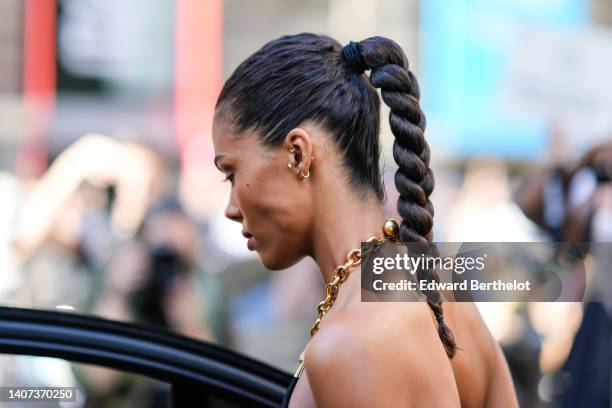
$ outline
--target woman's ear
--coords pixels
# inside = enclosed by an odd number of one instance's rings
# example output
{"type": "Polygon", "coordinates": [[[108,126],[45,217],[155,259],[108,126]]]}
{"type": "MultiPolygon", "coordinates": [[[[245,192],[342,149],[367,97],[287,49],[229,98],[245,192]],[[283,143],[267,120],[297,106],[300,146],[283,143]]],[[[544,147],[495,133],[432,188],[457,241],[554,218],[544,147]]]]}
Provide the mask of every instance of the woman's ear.
{"type": "Polygon", "coordinates": [[[297,168],[303,177],[310,174],[313,158],[313,141],[312,136],[308,131],[303,128],[293,128],[287,135],[284,142],[284,146],[287,150],[289,162],[293,167],[297,168]]]}

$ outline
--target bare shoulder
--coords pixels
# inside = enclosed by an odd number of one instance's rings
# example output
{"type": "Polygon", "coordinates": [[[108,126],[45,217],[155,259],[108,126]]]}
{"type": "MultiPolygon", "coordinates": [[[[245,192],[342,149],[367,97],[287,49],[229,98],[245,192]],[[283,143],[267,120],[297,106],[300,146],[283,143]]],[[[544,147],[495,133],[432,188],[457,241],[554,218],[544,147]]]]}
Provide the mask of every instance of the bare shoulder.
{"type": "Polygon", "coordinates": [[[419,304],[365,304],[345,313],[325,317],[321,329],[308,344],[305,354],[305,366],[314,397],[319,407],[402,406],[459,406],[458,395],[451,366],[445,354],[428,311],[419,304]]]}

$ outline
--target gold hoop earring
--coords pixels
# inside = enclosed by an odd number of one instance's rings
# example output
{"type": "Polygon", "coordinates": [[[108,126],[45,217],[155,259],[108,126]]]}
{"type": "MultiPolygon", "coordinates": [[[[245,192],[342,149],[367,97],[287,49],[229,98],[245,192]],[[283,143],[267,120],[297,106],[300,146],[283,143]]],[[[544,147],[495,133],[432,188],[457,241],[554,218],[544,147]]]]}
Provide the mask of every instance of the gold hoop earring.
{"type": "Polygon", "coordinates": [[[304,179],[308,178],[310,175],[310,173],[308,169],[306,174],[304,174],[301,170],[300,173],[301,177],[304,179]]]}

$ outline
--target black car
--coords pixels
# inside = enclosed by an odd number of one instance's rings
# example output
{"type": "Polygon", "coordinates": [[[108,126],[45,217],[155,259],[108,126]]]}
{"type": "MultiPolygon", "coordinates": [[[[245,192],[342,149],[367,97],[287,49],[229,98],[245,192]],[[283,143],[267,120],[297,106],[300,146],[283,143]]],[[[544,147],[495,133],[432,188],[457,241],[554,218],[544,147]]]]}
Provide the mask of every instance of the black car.
{"type": "Polygon", "coordinates": [[[291,379],[291,375],[263,363],[216,345],[194,340],[168,331],[138,324],[125,323],[66,312],[0,307],[0,353],[10,355],[51,357],[73,362],[110,368],[121,372],[139,374],[168,385],[167,399],[161,406],[184,407],[276,407],[280,405],[284,393],[291,379]]]}

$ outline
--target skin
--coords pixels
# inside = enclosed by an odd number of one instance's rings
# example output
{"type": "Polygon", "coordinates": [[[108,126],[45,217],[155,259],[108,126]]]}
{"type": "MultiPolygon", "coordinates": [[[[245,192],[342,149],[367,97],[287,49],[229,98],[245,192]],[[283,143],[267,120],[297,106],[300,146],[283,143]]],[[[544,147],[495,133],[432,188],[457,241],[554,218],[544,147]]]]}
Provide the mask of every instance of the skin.
{"type": "MultiPolygon", "coordinates": [[[[360,268],[353,268],[347,280],[341,285],[337,299],[322,321],[321,328],[309,342],[305,351],[305,369],[292,396],[290,407],[454,407],[514,407],[518,406],[507,366],[498,346],[494,341],[474,305],[465,303],[445,303],[445,319],[453,331],[460,349],[450,361],[439,338],[433,314],[425,303],[361,303],[360,268]]],[[[233,185],[225,213],[227,217],[241,223],[245,231],[252,235],[252,249],[256,251],[267,268],[274,270],[287,268],[306,256],[312,257],[318,265],[324,282],[333,281],[333,269],[344,262],[347,253],[370,236],[379,236],[386,217],[382,206],[373,193],[360,198],[354,185],[350,184],[340,153],[325,130],[313,124],[306,123],[290,131],[279,147],[264,147],[255,133],[234,134],[224,119],[217,116],[213,125],[213,138],[216,156],[215,163],[233,185]],[[308,178],[301,177],[299,172],[311,174],[308,178]]]]}

